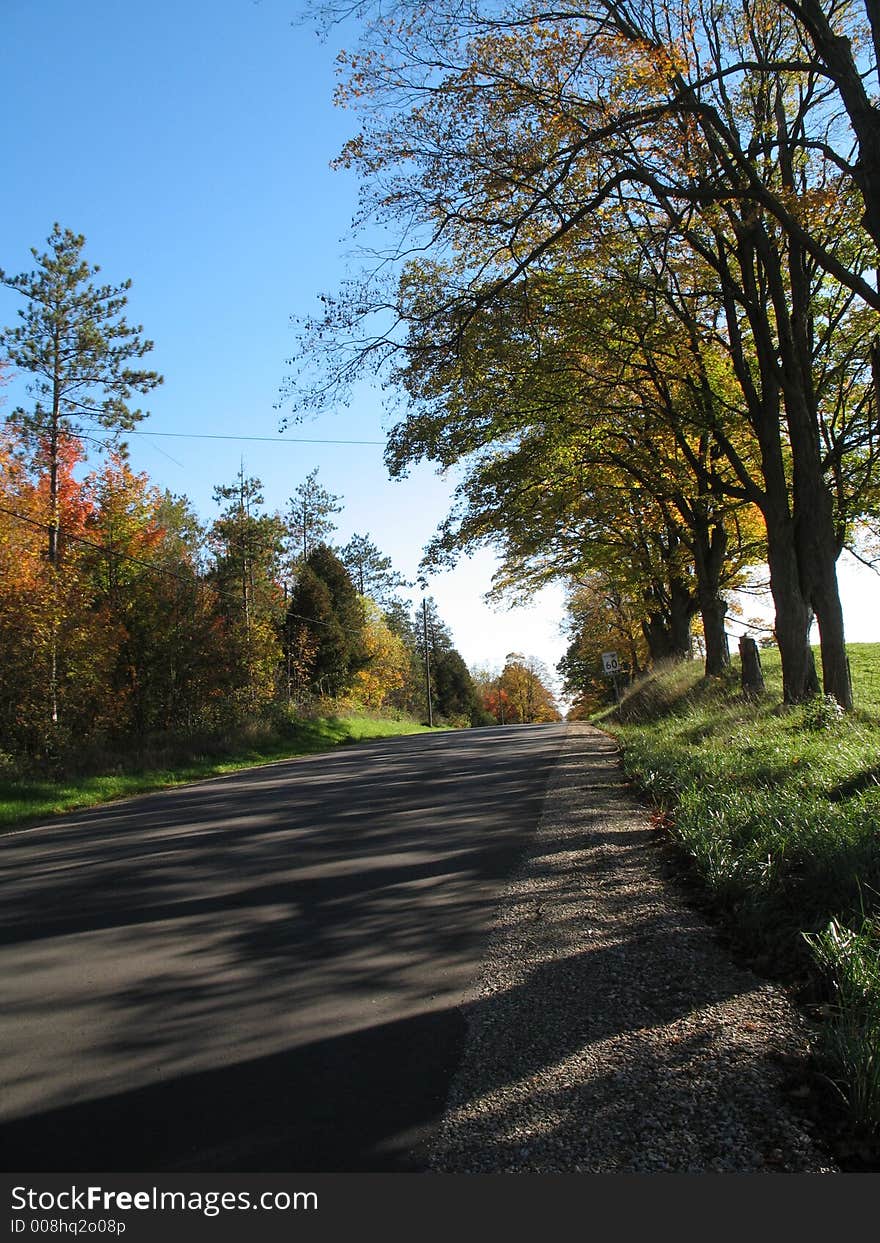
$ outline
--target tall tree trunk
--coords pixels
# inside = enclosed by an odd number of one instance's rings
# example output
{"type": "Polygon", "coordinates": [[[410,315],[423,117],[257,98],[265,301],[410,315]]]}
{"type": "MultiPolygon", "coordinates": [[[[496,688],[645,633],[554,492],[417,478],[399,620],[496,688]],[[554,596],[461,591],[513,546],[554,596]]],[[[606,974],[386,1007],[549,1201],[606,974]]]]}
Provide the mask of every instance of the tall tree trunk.
{"type": "Polygon", "coordinates": [[[829,571],[834,582],[827,588],[823,585],[814,591],[813,598],[820,633],[823,680],[823,689],[826,694],[834,696],[843,708],[848,711],[853,708],[853,696],[849,662],[846,649],[843,616],[836,575],[836,567],[832,564],[829,571]]]}
{"type": "Polygon", "coordinates": [[[783,696],[786,703],[797,703],[819,691],[809,634],[814,616],[809,587],[809,567],[804,560],[804,547],[796,538],[810,519],[809,498],[802,484],[791,491],[783,448],[780,397],[784,395],[789,425],[789,448],[796,477],[807,480],[805,445],[810,445],[800,415],[792,419],[797,407],[792,398],[799,371],[790,330],[790,305],[779,252],[760,221],[751,220],[740,225],[737,232],[737,258],[745,292],[744,307],[752,330],[754,350],[760,376],[760,389],[756,385],[742,351],[742,338],[736,317],[735,297],[729,288],[724,289],[728,323],[734,345],[734,361],[749,407],[749,418],[759,443],[764,493],[759,502],[766,524],[770,583],[776,614],[776,636],[780,651],[783,676],[783,696]],[[771,320],[768,302],[771,297],[775,323],[771,320]],[[794,518],[803,515],[799,529],[794,518]]]}
{"type": "Polygon", "coordinates": [[[721,523],[710,529],[709,521],[700,519],[693,524],[693,550],[697,589],[697,601],[702,622],[705,642],[705,673],[707,677],[719,677],[731,664],[725,625],[728,605],[721,595],[720,586],[728,543],[727,532],[721,523]]]}
{"type": "MultiPolygon", "coordinates": [[[[840,548],[831,498],[823,477],[819,454],[818,431],[808,403],[809,394],[792,385],[786,396],[793,466],[793,540],[799,569],[800,587],[805,604],[819,623],[824,692],[835,697],[844,709],[850,710],[853,705],[849,668],[845,642],[844,622],[836,570],[840,548]]],[[[809,690],[814,694],[819,689],[815,671],[809,690]]]]}
{"type": "Polygon", "coordinates": [[[700,610],[705,642],[705,673],[707,677],[718,677],[723,675],[730,665],[730,654],[725,625],[727,613],[727,602],[719,595],[701,598],[700,610]]]}
{"type": "Polygon", "coordinates": [[[677,660],[691,660],[693,655],[693,645],[691,631],[691,621],[696,611],[696,603],[689,583],[674,576],[670,584],[670,637],[673,657],[677,660]]]}
{"type": "MultiPolygon", "coordinates": [[[[849,711],[853,705],[836,568],[840,547],[833,503],[822,469],[820,418],[813,377],[815,346],[812,329],[811,284],[802,248],[792,240],[788,245],[787,262],[788,289],[784,288],[776,253],[765,243],[763,250],[777,322],[784,405],[792,463],[792,512],[794,519],[794,542],[803,597],[819,622],[823,670],[823,689],[849,711]]],[[[788,156],[781,156],[787,182],[794,186],[794,177],[788,170],[788,156]]],[[[780,123],[780,151],[786,151],[780,123]]]]}
{"type": "Polygon", "coordinates": [[[651,659],[654,663],[671,658],[673,652],[668,622],[660,613],[655,611],[649,614],[641,623],[643,633],[651,659]]]}
{"type": "Polygon", "coordinates": [[[689,584],[679,579],[672,579],[666,593],[667,599],[665,603],[661,603],[656,590],[650,593],[648,600],[649,611],[640,624],[653,662],[667,659],[684,660],[692,658],[692,643],[690,624],[696,610],[695,602],[689,584]]]}
{"type": "Polygon", "coordinates": [[[853,702],[849,663],[846,649],[844,621],[836,570],[836,563],[839,551],[831,514],[822,514],[823,508],[830,506],[826,492],[824,496],[818,496],[813,511],[816,516],[812,521],[803,516],[797,526],[800,564],[809,567],[808,597],[819,626],[822,667],[822,687],[825,694],[833,696],[846,711],[852,710],[853,702]]]}
{"type": "Polygon", "coordinates": [[[775,607],[775,633],[780,652],[783,675],[783,699],[788,704],[800,702],[817,692],[819,688],[809,635],[813,619],[813,611],[802,592],[794,541],[793,521],[786,515],[765,514],[767,522],[768,556],[771,590],[775,607]]]}

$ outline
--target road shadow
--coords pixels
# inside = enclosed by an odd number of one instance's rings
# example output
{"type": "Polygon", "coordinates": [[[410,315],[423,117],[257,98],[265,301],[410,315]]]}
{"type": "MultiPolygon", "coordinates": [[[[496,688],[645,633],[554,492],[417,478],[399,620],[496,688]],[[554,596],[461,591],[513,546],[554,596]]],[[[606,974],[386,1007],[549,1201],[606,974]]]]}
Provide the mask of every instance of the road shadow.
{"type": "MultiPolygon", "coordinates": [[[[3,1169],[36,1172],[207,1171],[424,1172],[431,1134],[442,1115],[452,1074],[460,1063],[468,1029],[480,1027],[491,1004],[494,1027],[507,1033],[493,1044],[492,1059],[482,1079],[486,1092],[526,1077],[611,1036],[665,1022],[726,998],[723,989],[704,990],[696,997],[684,962],[678,983],[666,978],[650,998],[650,980],[637,981],[642,1001],[628,1008],[625,1019],[607,1020],[602,1000],[609,990],[619,988],[629,946],[620,946],[546,964],[521,986],[491,1000],[433,1010],[254,1058],[14,1119],[0,1125],[0,1159],[3,1169]],[[540,1015],[531,1008],[534,996],[542,998],[540,1015]]],[[[151,999],[158,1008],[176,1001],[158,991],[151,999]]],[[[634,928],[634,943],[653,933],[652,927],[634,928]]]]}
{"type": "Polygon", "coordinates": [[[52,1172],[208,1172],[417,1172],[420,1167],[414,1153],[442,1112],[449,1078],[461,1054],[465,1023],[462,1013],[454,1009],[420,1015],[322,1041],[291,1051],[246,1061],[7,1122],[0,1129],[0,1165],[5,1171],[52,1172]]]}
{"type": "Polygon", "coordinates": [[[376,744],[270,767],[70,817],[57,826],[0,840],[0,884],[5,895],[0,937],[6,1003],[0,1016],[0,1054],[5,1102],[0,1104],[2,1157],[9,1169],[402,1169],[440,1107],[461,1048],[463,1002],[481,961],[490,914],[503,884],[531,840],[564,730],[507,729],[376,744]]]}

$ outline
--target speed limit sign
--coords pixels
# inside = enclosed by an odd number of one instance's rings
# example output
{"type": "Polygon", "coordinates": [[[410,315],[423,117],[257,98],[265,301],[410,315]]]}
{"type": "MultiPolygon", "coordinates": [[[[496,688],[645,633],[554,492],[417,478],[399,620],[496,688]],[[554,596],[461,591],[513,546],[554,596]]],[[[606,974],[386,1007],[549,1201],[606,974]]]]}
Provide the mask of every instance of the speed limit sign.
{"type": "Polygon", "coordinates": [[[602,655],[604,673],[609,675],[616,674],[619,670],[619,662],[617,652],[607,652],[602,655]]]}

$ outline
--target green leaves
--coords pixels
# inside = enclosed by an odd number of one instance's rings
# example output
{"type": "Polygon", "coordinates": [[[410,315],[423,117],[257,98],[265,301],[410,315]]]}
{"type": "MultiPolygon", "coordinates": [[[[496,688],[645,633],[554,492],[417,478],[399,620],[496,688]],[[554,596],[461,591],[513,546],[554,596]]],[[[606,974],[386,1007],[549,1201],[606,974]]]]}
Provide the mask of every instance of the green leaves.
{"type": "Polygon", "coordinates": [[[291,559],[294,566],[308,558],[311,551],[321,544],[328,543],[331,535],[337,528],[331,517],[342,511],[342,506],[338,503],[342,498],[331,493],[318,482],[318,468],[315,468],[297,488],[291,498],[288,519],[291,559]]]}
{"type": "Polygon", "coordinates": [[[153,349],[153,342],[143,338],[141,326],[131,326],[124,317],[130,280],[115,286],[92,283],[100,269],[82,258],[85,238],[55,224],[49,237],[47,252],[31,251],[38,264],[33,271],[11,276],[0,269],[0,281],[27,300],[19,314],[20,324],[0,331],[0,345],[11,363],[32,376],[33,409],[16,411],[23,426],[46,436],[63,418],[74,429],[86,421],[114,430],[129,430],[144,414],[127,405],[133,393],[147,393],[163,381],[157,372],[130,366],[130,361],[142,358],[153,349]]]}
{"type": "Polygon", "coordinates": [[[326,545],[318,544],[297,569],[297,581],[291,596],[287,616],[287,629],[290,636],[304,630],[311,636],[313,655],[311,659],[310,677],[315,693],[338,697],[351,687],[357,672],[369,662],[369,653],[365,643],[365,615],[354,585],[343,564],[326,545]]]}

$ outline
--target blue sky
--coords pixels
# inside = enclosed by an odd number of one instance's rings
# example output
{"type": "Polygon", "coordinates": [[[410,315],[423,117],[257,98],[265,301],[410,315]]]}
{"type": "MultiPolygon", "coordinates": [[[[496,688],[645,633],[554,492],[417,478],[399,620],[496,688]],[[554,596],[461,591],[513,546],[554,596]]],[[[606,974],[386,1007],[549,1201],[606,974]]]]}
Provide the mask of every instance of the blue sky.
{"type": "MultiPolygon", "coordinates": [[[[2,0],[5,51],[3,88],[8,119],[0,200],[0,264],[11,273],[31,268],[30,246],[41,249],[54,221],[86,235],[88,256],[111,283],[131,276],[130,315],[157,344],[149,363],[165,375],[165,384],[146,401],[151,414],[142,430],[277,437],[280,415],[275,408],[295,342],[290,316],[316,310],[319,292],[332,292],[349,269],[354,244],[348,232],[358,196],[355,178],[328,166],[354,128],[353,117],[333,107],[334,59],[341,43],[319,41],[310,26],[297,24],[297,0],[154,0],[143,7],[111,0],[2,0]]],[[[338,537],[368,531],[404,574],[413,579],[423,547],[447,511],[453,483],[420,466],[405,483],[390,482],[381,457],[386,425],[380,394],[364,386],[350,407],[291,428],[275,443],[132,437],[132,462],[162,486],[188,495],[203,518],[213,515],[212,487],[232,480],[244,455],[246,471],[263,479],[268,507],[283,509],[295,487],[316,466],[323,485],[346,500],[338,537]],[[296,444],[293,438],[375,440],[375,446],[296,444]]],[[[511,649],[534,654],[552,666],[563,652],[561,592],[551,589],[533,608],[497,613],[481,604],[495,562],[486,553],[428,585],[467,662],[501,664],[511,649]]],[[[8,324],[15,314],[14,295],[0,292],[0,320],[8,324]]]]}
{"type": "MultiPolygon", "coordinates": [[[[32,267],[29,246],[41,249],[54,221],[86,235],[88,256],[111,283],[131,276],[130,315],[157,344],[149,363],[165,375],[165,385],[150,397],[144,431],[278,437],[279,413],[275,408],[295,343],[289,317],[314,311],[320,291],[332,292],[348,270],[357,187],[351,175],[330,170],[330,162],[354,128],[354,117],[333,107],[334,60],[343,36],[321,44],[308,24],[297,24],[298,0],[152,0],[147,6],[101,0],[1,0],[4,39],[3,88],[7,121],[0,186],[0,266],[14,273],[32,267]]],[[[294,488],[316,466],[323,485],[346,499],[338,537],[368,531],[404,574],[414,578],[422,549],[447,511],[453,483],[420,466],[406,482],[389,482],[380,446],[297,444],[295,438],[384,441],[382,395],[364,385],[351,407],[293,427],[274,443],[133,437],[132,462],[161,486],[188,495],[203,518],[213,516],[212,487],[233,480],[243,455],[247,472],[263,479],[268,507],[283,509],[294,488]]],[[[549,589],[528,609],[492,612],[481,601],[494,565],[488,552],[431,581],[429,587],[467,662],[502,665],[507,651],[520,650],[554,665],[563,651],[561,590],[549,589]]],[[[880,639],[878,580],[845,574],[845,606],[851,639],[880,639]]],[[[0,290],[0,323],[11,323],[16,309],[12,294],[0,290]]]]}

